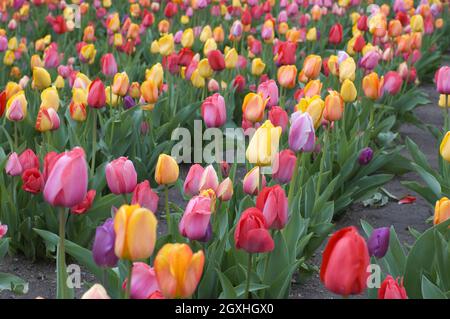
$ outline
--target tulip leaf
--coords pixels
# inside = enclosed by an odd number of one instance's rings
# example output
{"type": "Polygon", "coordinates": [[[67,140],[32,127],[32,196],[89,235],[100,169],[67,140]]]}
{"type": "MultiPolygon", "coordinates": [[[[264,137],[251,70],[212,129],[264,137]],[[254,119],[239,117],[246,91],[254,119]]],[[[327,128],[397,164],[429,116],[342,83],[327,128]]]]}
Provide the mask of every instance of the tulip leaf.
{"type": "Polygon", "coordinates": [[[8,238],[2,238],[4,239],[0,239],[0,261],[4,258],[8,251],[9,247],[9,243],[10,239],[8,238]]]}
{"type": "Polygon", "coordinates": [[[0,272],[0,292],[4,290],[9,290],[16,294],[26,294],[28,291],[28,283],[19,277],[18,277],[14,275],[0,272]]]}
{"type": "Polygon", "coordinates": [[[222,288],[222,292],[219,297],[219,298],[224,299],[237,299],[237,295],[235,289],[230,281],[224,273],[223,273],[218,269],[216,269],[217,275],[218,273],[219,278],[222,288]]]}
{"type": "Polygon", "coordinates": [[[412,163],[412,165],[414,169],[421,177],[425,182],[436,197],[436,200],[441,197],[441,186],[438,180],[430,173],[420,166],[414,163],[412,163]]]}
{"type": "MultiPolygon", "coordinates": [[[[263,284],[254,283],[250,283],[249,290],[249,292],[254,292],[265,289],[270,287],[269,285],[263,284]]],[[[242,297],[244,297],[245,289],[246,284],[244,283],[234,288],[237,296],[237,298],[242,297]]]]}
{"type": "Polygon", "coordinates": [[[424,299],[448,299],[444,292],[443,292],[424,275],[422,275],[422,284],[421,288],[422,292],[422,295],[424,299]]]}

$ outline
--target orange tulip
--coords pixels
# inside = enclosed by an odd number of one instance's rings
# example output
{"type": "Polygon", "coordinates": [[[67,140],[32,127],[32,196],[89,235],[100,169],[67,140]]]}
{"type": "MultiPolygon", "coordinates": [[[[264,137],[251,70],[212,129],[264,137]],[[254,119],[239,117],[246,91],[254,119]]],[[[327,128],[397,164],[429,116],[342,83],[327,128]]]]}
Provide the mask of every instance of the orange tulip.
{"type": "Polygon", "coordinates": [[[142,83],[140,90],[142,96],[147,103],[153,104],[157,102],[158,98],[158,88],[157,83],[151,80],[147,80],[142,83]]]}
{"type": "Polygon", "coordinates": [[[113,83],[112,90],[113,93],[120,96],[124,96],[127,94],[130,82],[129,83],[129,78],[126,72],[121,72],[123,73],[117,73],[114,77],[113,83]]]}
{"type": "Polygon", "coordinates": [[[311,79],[315,79],[319,76],[322,65],[322,60],[320,56],[316,55],[309,55],[305,60],[303,64],[303,68],[299,75],[299,81],[305,83],[309,80],[311,79]]]}
{"type": "Polygon", "coordinates": [[[380,94],[380,80],[377,73],[373,72],[364,77],[362,82],[363,90],[366,96],[367,97],[373,100],[375,100],[379,98],[380,94]]]}
{"type": "Polygon", "coordinates": [[[254,123],[262,120],[264,115],[264,111],[268,100],[264,100],[262,94],[257,94],[251,92],[246,95],[244,99],[242,107],[243,117],[247,120],[254,123]]]}
{"type": "Polygon", "coordinates": [[[155,181],[160,185],[174,184],[177,180],[179,175],[179,168],[177,163],[174,158],[168,155],[164,154],[160,154],[157,163],[155,171],[155,181]]]}
{"type": "Polygon", "coordinates": [[[449,219],[450,219],[450,200],[446,197],[444,197],[437,201],[436,200],[435,208],[434,219],[433,221],[434,225],[440,224],[441,223],[449,219]]]}
{"type": "Polygon", "coordinates": [[[304,88],[303,92],[305,97],[312,97],[316,95],[320,95],[322,88],[323,84],[322,83],[319,79],[315,80],[312,80],[308,82],[304,88]]]}
{"type": "Polygon", "coordinates": [[[187,244],[181,244],[177,243],[173,244],[169,243],[163,246],[156,256],[154,263],[154,267],[158,283],[162,293],[167,298],[188,298],[193,294],[202,276],[205,258],[203,251],[199,251],[194,254],[191,249],[187,244]]]}
{"type": "Polygon", "coordinates": [[[338,92],[334,91],[330,91],[328,96],[326,97],[325,102],[325,107],[323,113],[323,115],[324,119],[330,121],[330,122],[340,120],[342,117],[344,110],[344,101],[342,97],[338,92]]]}
{"type": "Polygon", "coordinates": [[[295,65],[283,65],[278,69],[277,78],[280,85],[285,88],[293,88],[295,85],[297,73],[297,69],[295,65]]]}

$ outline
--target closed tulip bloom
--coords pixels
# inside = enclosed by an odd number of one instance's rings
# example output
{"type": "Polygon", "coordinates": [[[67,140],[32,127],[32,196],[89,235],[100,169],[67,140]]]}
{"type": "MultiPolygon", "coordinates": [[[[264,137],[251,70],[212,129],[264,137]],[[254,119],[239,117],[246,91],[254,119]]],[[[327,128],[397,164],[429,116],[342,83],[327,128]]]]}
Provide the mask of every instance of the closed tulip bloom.
{"type": "Polygon", "coordinates": [[[444,197],[437,201],[436,200],[435,209],[433,222],[435,226],[436,225],[441,223],[449,219],[450,219],[450,200],[446,197],[444,197]]]}
{"type": "Polygon", "coordinates": [[[87,118],[86,105],[81,103],[77,103],[73,101],[70,104],[69,109],[70,115],[72,119],[76,121],[81,122],[85,121],[87,118]]]}
{"type": "Polygon", "coordinates": [[[295,65],[283,65],[278,69],[277,76],[278,83],[283,87],[286,88],[293,88],[295,85],[297,73],[297,69],[295,65]]]}
{"type": "Polygon", "coordinates": [[[396,19],[392,20],[390,20],[388,26],[388,32],[389,36],[394,37],[400,36],[402,34],[403,30],[403,29],[402,25],[400,21],[396,19]]]}
{"type": "Polygon", "coordinates": [[[267,104],[268,100],[263,98],[262,94],[258,94],[251,92],[245,96],[242,106],[243,117],[247,120],[253,123],[258,122],[262,120],[264,115],[264,111],[267,104]]]}
{"type": "Polygon", "coordinates": [[[195,164],[190,167],[184,183],[183,188],[184,193],[190,196],[193,196],[198,194],[199,193],[200,183],[204,170],[202,166],[198,164],[195,164]]]}
{"type": "Polygon", "coordinates": [[[411,30],[414,32],[423,32],[424,30],[424,24],[423,17],[419,14],[412,16],[410,22],[411,30]]]}
{"type": "Polygon", "coordinates": [[[157,210],[159,200],[159,196],[151,189],[149,181],[146,180],[138,184],[137,184],[133,192],[132,197],[131,204],[134,205],[139,204],[141,207],[146,208],[155,213],[157,210]]]}
{"type": "Polygon", "coordinates": [[[117,72],[118,71],[118,67],[114,56],[112,53],[106,53],[106,54],[102,56],[101,61],[100,59],[102,73],[107,77],[108,77],[112,78],[117,72]]]}
{"type": "Polygon", "coordinates": [[[322,65],[322,60],[320,56],[316,55],[309,55],[305,60],[303,64],[303,68],[299,76],[299,80],[303,82],[307,82],[311,79],[315,79],[319,76],[322,65]]]}
{"type": "Polygon", "coordinates": [[[94,284],[91,288],[82,295],[81,299],[111,299],[109,295],[107,293],[105,289],[102,285],[98,284],[94,284]]]}
{"type": "Polygon", "coordinates": [[[60,124],[60,120],[57,112],[52,108],[44,109],[46,108],[40,108],[39,112],[38,113],[35,127],[37,131],[41,132],[45,132],[55,130],[59,128],[60,124]]]}
{"type": "Polygon", "coordinates": [[[288,202],[287,197],[283,188],[279,185],[275,185],[275,186],[263,188],[259,194],[256,200],[256,206],[263,214],[265,218],[267,228],[276,229],[280,230],[284,228],[288,220],[288,202]]]}
{"type": "Polygon", "coordinates": [[[130,84],[129,78],[126,72],[121,72],[123,73],[117,73],[114,77],[112,89],[113,93],[119,96],[124,96],[127,94],[130,84]]]}
{"type": "Polygon", "coordinates": [[[395,95],[399,93],[401,88],[403,84],[403,80],[399,73],[394,71],[389,71],[384,75],[381,86],[382,86],[382,91],[387,93],[391,95],[395,95]]]}
{"type": "Polygon", "coordinates": [[[116,256],[122,259],[132,260],[136,260],[149,258],[152,254],[155,246],[156,238],[157,219],[151,211],[138,205],[123,205],[118,210],[114,218],[114,230],[116,235],[115,246],[115,252],[116,256]]]}
{"type": "Polygon", "coordinates": [[[224,57],[220,50],[211,50],[208,54],[207,56],[209,64],[214,71],[220,71],[224,70],[226,66],[224,57]]]}
{"type": "Polygon", "coordinates": [[[281,127],[283,132],[285,131],[289,122],[289,118],[287,113],[285,110],[278,106],[273,106],[270,110],[268,115],[269,119],[274,126],[276,126],[281,127]]]}
{"type": "Polygon", "coordinates": [[[343,35],[343,28],[341,24],[339,23],[335,23],[330,29],[328,37],[328,41],[330,44],[337,45],[341,43],[343,35]]]}
{"type": "Polygon", "coordinates": [[[94,240],[92,251],[94,261],[98,266],[103,267],[113,267],[117,266],[118,258],[115,253],[115,245],[116,237],[114,229],[114,221],[112,218],[108,218],[103,224],[97,227],[94,240]]]}
{"type": "Polygon", "coordinates": [[[357,96],[357,90],[354,84],[351,80],[347,79],[345,79],[341,86],[340,94],[345,102],[350,103],[355,101],[357,96]]]}
{"type": "Polygon", "coordinates": [[[235,48],[232,48],[226,52],[225,57],[225,64],[227,69],[232,69],[236,68],[238,61],[238,54],[235,48]]]}
{"type": "Polygon", "coordinates": [[[217,198],[221,201],[229,201],[232,197],[234,192],[233,189],[233,184],[230,178],[228,177],[222,181],[219,185],[217,189],[217,198]]]}
{"type": "MultiPolygon", "coordinates": [[[[83,201],[86,195],[87,191],[88,176],[87,167],[84,150],[79,147],[75,147],[71,151],[67,151],[56,158],[56,160],[52,165],[52,167],[48,174],[43,192],[45,200],[53,206],[72,207],[83,201]]],[[[44,178],[45,176],[45,169],[44,171],[44,178]]]]}
{"type": "MultiPolygon", "coordinates": [[[[154,269],[147,264],[143,262],[134,262],[132,269],[132,275],[130,291],[130,299],[153,299],[152,296],[160,292],[160,288],[159,287],[154,269]]],[[[123,289],[127,289],[126,288],[128,284],[127,279],[123,282],[123,289]]]]}
{"type": "MultiPolygon", "coordinates": [[[[258,194],[259,188],[260,179],[259,166],[256,166],[250,170],[244,177],[243,182],[243,187],[244,193],[248,194],[249,195],[254,195],[258,194]]],[[[263,175],[262,178],[262,186],[263,188],[266,184],[265,178],[263,175]]]]}
{"type": "Polygon", "coordinates": [[[290,149],[295,152],[311,152],[314,150],[315,142],[315,133],[314,124],[311,116],[307,113],[296,112],[291,115],[291,125],[288,138],[289,144],[290,149]]]}
{"type": "Polygon", "coordinates": [[[346,78],[352,81],[354,81],[355,80],[356,64],[353,58],[352,57],[348,57],[343,61],[339,64],[339,78],[342,83],[346,78]]]}
{"type": "Polygon", "coordinates": [[[364,77],[363,80],[362,84],[363,90],[366,96],[370,99],[375,100],[379,98],[380,94],[380,81],[377,73],[373,72],[364,77]]]}
{"type": "Polygon", "coordinates": [[[201,176],[199,183],[199,191],[201,191],[211,189],[214,191],[216,191],[219,184],[217,174],[213,166],[212,165],[208,165],[204,170],[201,176]]]}
{"type": "Polygon", "coordinates": [[[167,298],[188,298],[193,294],[202,276],[205,258],[203,251],[199,251],[194,254],[191,249],[187,244],[169,243],[163,246],[158,253],[155,259],[154,266],[159,286],[163,295],[167,298]]]}
{"type": "Polygon", "coordinates": [[[378,299],[408,299],[408,297],[405,289],[402,282],[399,283],[399,279],[397,277],[396,281],[391,275],[388,275],[381,284],[381,285],[378,291],[378,299]]]}
{"type": "Polygon", "coordinates": [[[264,71],[266,65],[265,64],[260,58],[256,58],[252,60],[251,70],[252,74],[256,76],[260,76],[264,71]]]}
{"type": "Polygon", "coordinates": [[[371,50],[362,57],[359,63],[359,66],[368,71],[372,71],[378,65],[379,61],[381,58],[381,56],[379,52],[375,50],[371,50]]]}
{"type": "Polygon", "coordinates": [[[58,93],[56,87],[52,86],[42,91],[41,96],[41,104],[40,108],[46,108],[44,109],[52,108],[56,111],[58,111],[60,105],[60,101],[58,93]]]}
{"type": "Polygon", "coordinates": [[[182,46],[185,48],[190,48],[193,46],[195,38],[195,36],[192,28],[187,28],[189,29],[184,30],[182,34],[181,41],[182,46]]]}
{"type": "Polygon", "coordinates": [[[323,85],[322,82],[319,80],[310,80],[305,86],[303,90],[305,98],[306,97],[307,97],[311,98],[315,96],[319,96],[320,99],[320,96],[323,85]]]}
{"type": "Polygon", "coordinates": [[[50,75],[46,69],[39,67],[35,67],[33,70],[33,87],[39,90],[43,90],[50,86],[51,84],[51,79],[50,75]]]}
{"type": "Polygon", "coordinates": [[[213,127],[220,127],[224,125],[227,118],[225,102],[224,98],[218,93],[216,93],[211,96],[207,97],[203,102],[201,106],[201,115],[205,123],[208,128],[213,127]]]}
{"type": "Polygon", "coordinates": [[[439,101],[438,103],[439,107],[443,108],[450,107],[450,97],[448,95],[442,94],[439,97],[439,101]]]}
{"type": "Polygon", "coordinates": [[[137,174],[133,164],[127,157],[120,157],[114,160],[107,164],[105,170],[106,178],[108,186],[112,193],[117,194],[125,194],[133,192],[136,186],[137,182],[137,174]]]}
{"type": "Polygon", "coordinates": [[[24,91],[20,91],[12,96],[7,102],[6,107],[6,117],[8,120],[18,122],[16,121],[21,121],[26,118],[27,112],[27,107],[28,103],[25,96],[24,91]]]}
{"type": "Polygon", "coordinates": [[[174,50],[174,39],[173,34],[168,34],[163,36],[158,40],[159,52],[162,56],[167,56],[171,54],[174,50]]]}
{"type": "Polygon", "coordinates": [[[179,167],[177,163],[174,158],[168,155],[164,154],[160,154],[157,163],[155,171],[155,181],[160,185],[166,185],[175,183],[177,181],[179,174],[179,167]]]}
{"type": "Polygon", "coordinates": [[[389,247],[390,231],[389,227],[383,227],[381,228],[374,229],[372,233],[367,242],[369,253],[370,256],[374,256],[378,258],[383,258],[385,255],[389,247]]]}
{"type": "Polygon", "coordinates": [[[275,157],[274,162],[272,166],[272,177],[278,182],[282,184],[289,183],[292,177],[293,173],[296,163],[296,157],[294,152],[288,149],[282,151],[275,157]]]}
{"type": "Polygon", "coordinates": [[[272,164],[274,156],[278,153],[279,142],[282,131],[281,127],[276,127],[268,120],[257,129],[255,133],[252,137],[246,151],[246,157],[249,162],[258,166],[268,166],[272,164]]]}
{"type": "Polygon", "coordinates": [[[443,66],[436,72],[435,77],[435,81],[437,89],[437,91],[441,94],[450,95],[450,66],[443,66]]]}
{"type": "Polygon", "coordinates": [[[249,253],[260,253],[269,252],[274,249],[274,242],[267,228],[267,225],[263,213],[257,208],[252,207],[243,212],[238,222],[234,235],[235,244],[237,249],[242,249],[249,253]]]}
{"type": "Polygon", "coordinates": [[[450,131],[446,133],[440,145],[440,154],[445,161],[450,162],[450,145],[449,141],[450,135],[450,131]]]}
{"type": "Polygon", "coordinates": [[[368,276],[367,269],[370,260],[366,243],[363,237],[359,235],[355,227],[346,227],[336,232],[331,236],[323,253],[322,258],[322,263],[320,271],[320,278],[328,290],[340,295],[345,296],[352,294],[361,294],[366,288],[366,280],[368,276]]]}
{"type": "Polygon", "coordinates": [[[157,83],[152,80],[147,80],[142,83],[142,84],[140,88],[141,95],[147,103],[154,104],[157,102],[159,93],[158,92],[158,87],[157,83]]]}
{"type": "Polygon", "coordinates": [[[278,104],[278,100],[279,96],[278,87],[275,81],[273,80],[268,80],[259,84],[257,92],[259,94],[261,94],[264,100],[268,100],[267,102],[267,106],[270,107],[276,106],[278,104]]]}
{"type": "Polygon", "coordinates": [[[373,156],[373,150],[369,147],[365,147],[367,148],[362,149],[359,155],[358,160],[359,164],[365,166],[363,165],[367,165],[372,160],[373,156]]]}
{"type": "Polygon", "coordinates": [[[26,150],[22,152],[18,158],[20,162],[22,169],[25,170],[33,168],[39,169],[40,166],[39,159],[33,150],[29,149],[26,149],[26,150]]]}
{"type": "Polygon", "coordinates": [[[211,217],[211,198],[204,196],[194,196],[189,202],[180,221],[179,226],[179,230],[181,235],[191,240],[195,240],[199,241],[206,242],[210,239],[212,234],[211,231],[210,219],[211,217]]]}
{"type": "Polygon", "coordinates": [[[101,108],[105,106],[106,104],[106,96],[105,87],[103,83],[100,79],[97,78],[96,80],[92,81],[90,85],[89,85],[87,101],[89,106],[93,108],[101,108]]]}
{"type": "Polygon", "coordinates": [[[13,152],[8,158],[8,160],[6,164],[5,169],[6,174],[10,175],[11,176],[20,176],[24,170],[21,164],[18,156],[16,152],[13,152]]]}
{"type": "Polygon", "coordinates": [[[164,71],[162,65],[159,63],[157,63],[151,67],[150,70],[146,71],[145,77],[147,81],[148,80],[150,79],[156,83],[158,87],[162,85],[164,76],[164,71]]]}
{"type": "Polygon", "coordinates": [[[331,122],[339,120],[342,118],[344,111],[344,101],[343,99],[338,92],[334,91],[330,91],[328,96],[326,97],[325,102],[325,107],[323,113],[323,118],[331,122]]]}
{"type": "Polygon", "coordinates": [[[85,199],[80,203],[72,207],[71,206],[70,212],[78,215],[86,213],[91,207],[96,195],[96,190],[89,190],[86,195],[85,199]]]}

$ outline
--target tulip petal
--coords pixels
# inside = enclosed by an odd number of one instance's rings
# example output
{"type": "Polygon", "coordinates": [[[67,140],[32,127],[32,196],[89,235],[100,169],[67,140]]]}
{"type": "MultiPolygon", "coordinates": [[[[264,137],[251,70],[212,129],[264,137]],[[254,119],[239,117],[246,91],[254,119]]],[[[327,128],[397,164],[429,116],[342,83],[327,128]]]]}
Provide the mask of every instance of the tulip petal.
{"type": "Polygon", "coordinates": [[[157,220],[153,213],[147,209],[143,208],[139,208],[134,210],[129,219],[127,227],[126,237],[128,251],[132,260],[149,258],[154,249],[156,238],[156,232],[157,220]]]}

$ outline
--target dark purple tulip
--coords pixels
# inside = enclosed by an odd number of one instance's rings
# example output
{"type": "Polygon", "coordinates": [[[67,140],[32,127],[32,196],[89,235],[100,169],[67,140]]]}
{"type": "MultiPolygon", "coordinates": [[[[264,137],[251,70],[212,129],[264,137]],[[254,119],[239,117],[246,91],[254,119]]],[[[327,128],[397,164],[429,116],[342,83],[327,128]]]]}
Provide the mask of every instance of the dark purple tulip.
{"type": "Polygon", "coordinates": [[[124,107],[125,109],[129,109],[135,106],[136,104],[133,98],[132,97],[127,95],[126,97],[125,95],[124,102],[124,107]]]}
{"type": "Polygon", "coordinates": [[[373,150],[369,147],[365,147],[360,153],[359,158],[358,160],[360,165],[366,165],[372,160],[373,156],[373,150]]]}
{"type": "Polygon", "coordinates": [[[381,228],[374,229],[372,233],[367,242],[370,256],[374,256],[378,258],[384,257],[387,251],[389,246],[390,234],[390,227],[383,227],[381,228]]]}
{"type": "Polygon", "coordinates": [[[93,254],[93,258],[96,264],[101,267],[116,267],[118,260],[114,250],[115,244],[114,222],[111,217],[105,221],[105,223],[97,228],[93,246],[92,250],[93,254]]]}

